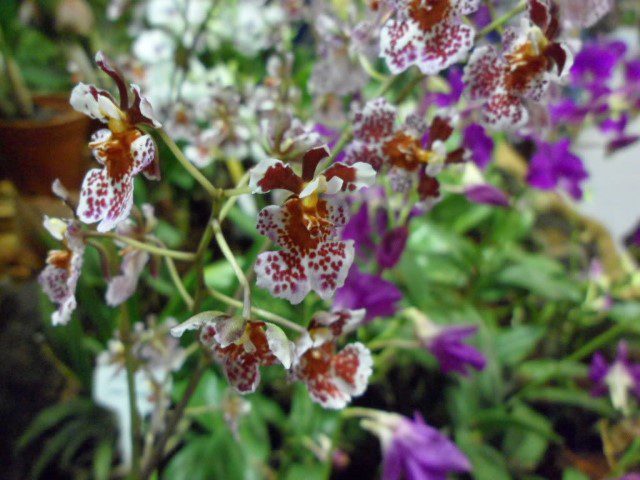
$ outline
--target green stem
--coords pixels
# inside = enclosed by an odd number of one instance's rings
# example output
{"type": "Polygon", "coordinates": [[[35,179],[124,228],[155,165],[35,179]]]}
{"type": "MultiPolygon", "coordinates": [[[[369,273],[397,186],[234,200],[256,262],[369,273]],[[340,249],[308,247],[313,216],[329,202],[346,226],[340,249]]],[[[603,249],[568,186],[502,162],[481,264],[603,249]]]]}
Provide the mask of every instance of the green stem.
{"type": "MultiPolygon", "coordinates": [[[[290,320],[268,311],[252,306],[251,308],[251,312],[260,317],[271,322],[301,333],[305,333],[306,329],[290,320]]],[[[210,296],[230,306],[237,308],[242,308],[244,303],[224,294],[208,286],[207,290],[210,296]]]]}
{"type": "Polygon", "coordinates": [[[390,347],[396,348],[407,349],[413,349],[420,348],[419,342],[412,340],[407,340],[390,338],[390,339],[375,340],[367,345],[370,350],[379,350],[390,347]]]}
{"type": "Polygon", "coordinates": [[[112,233],[103,233],[91,231],[85,231],[84,235],[88,237],[107,238],[127,244],[141,250],[143,250],[156,255],[172,258],[176,260],[191,261],[195,259],[195,254],[190,252],[177,251],[155,246],[127,237],[112,233]]]}
{"type": "Polygon", "coordinates": [[[199,243],[198,248],[196,253],[195,266],[197,278],[196,289],[194,295],[194,301],[191,307],[191,311],[194,312],[199,309],[202,299],[202,294],[205,287],[204,268],[205,253],[211,241],[213,233],[212,226],[212,222],[215,218],[218,210],[217,208],[217,202],[214,202],[210,215],[199,243]]]}
{"type": "MultiPolygon", "coordinates": [[[[221,223],[224,220],[233,206],[234,206],[237,201],[238,196],[230,196],[225,202],[220,210],[218,218],[221,223]]],[[[235,190],[245,187],[249,180],[250,173],[246,172],[242,177],[236,186],[235,190]]]]}
{"type": "Polygon", "coordinates": [[[224,194],[224,190],[214,187],[211,183],[184,155],[180,149],[173,140],[169,136],[164,129],[158,129],[157,131],[162,140],[171,151],[178,161],[208,193],[211,197],[216,199],[221,197],[224,194]]]}
{"type": "Polygon", "coordinates": [[[626,331],[626,327],[623,323],[618,323],[606,331],[596,337],[584,345],[566,358],[567,360],[574,361],[579,361],[587,357],[596,351],[610,343],[626,331]]]}
{"type": "Polygon", "coordinates": [[[198,366],[191,377],[183,396],[173,412],[169,417],[165,429],[160,437],[151,454],[145,463],[140,474],[140,480],[146,480],[151,476],[164,457],[166,444],[174,433],[181,419],[184,415],[187,406],[191,398],[194,394],[200,381],[208,366],[210,361],[202,354],[198,366]]]}
{"type": "Polygon", "coordinates": [[[246,194],[250,194],[251,193],[251,189],[247,186],[241,186],[236,188],[228,189],[224,190],[224,195],[227,197],[234,197],[246,194]]]}
{"type": "Polygon", "coordinates": [[[131,327],[128,308],[126,303],[121,306],[120,313],[120,326],[119,324],[120,338],[124,347],[126,373],[128,392],[128,400],[130,413],[131,433],[132,461],[132,477],[135,479],[139,478],[140,464],[140,452],[141,426],[139,413],[137,408],[135,378],[135,370],[134,359],[131,352],[131,346],[132,342],[131,333],[131,327]]]}
{"type": "Polygon", "coordinates": [[[527,7],[527,3],[523,0],[513,9],[509,11],[500,17],[494,20],[488,25],[476,34],[476,38],[482,37],[500,28],[510,20],[514,17],[521,13],[525,11],[527,7]]]}
{"type": "Polygon", "coordinates": [[[212,223],[213,232],[219,247],[225,257],[232,267],[237,278],[244,290],[243,313],[243,318],[250,318],[251,310],[251,292],[249,283],[242,269],[238,263],[223,235],[220,224],[218,220],[214,220],[212,223]]]}
{"type": "Polygon", "coordinates": [[[375,409],[363,407],[356,407],[355,406],[344,408],[341,412],[342,416],[347,418],[358,417],[374,418],[378,418],[381,412],[375,409]]]}
{"type": "Polygon", "coordinates": [[[186,289],[179,275],[173,259],[169,257],[164,257],[165,262],[170,275],[170,277],[179,293],[186,305],[189,310],[193,311],[194,300],[190,295],[186,289]]]}

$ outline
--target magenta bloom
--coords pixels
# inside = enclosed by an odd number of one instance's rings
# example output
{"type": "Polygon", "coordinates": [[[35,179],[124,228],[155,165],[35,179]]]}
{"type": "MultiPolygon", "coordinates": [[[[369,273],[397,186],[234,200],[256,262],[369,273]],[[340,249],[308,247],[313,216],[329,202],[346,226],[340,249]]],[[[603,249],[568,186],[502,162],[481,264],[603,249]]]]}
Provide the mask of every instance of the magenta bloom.
{"type": "Polygon", "coordinates": [[[528,183],[533,187],[544,190],[550,190],[560,187],[564,188],[573,199],[581,199],[583,194],[581,184],[589,176],[581,159],[570,151],[570,142],[567,138],[555,143],[538,142],[538,150],[532,159],[527,177],[528,183]]]}
{"type": "Polygon", "coordinates": [[[472,185],[466,188],[465,193],[467,199],[473,203],[505,207],[509,206],[509,199],[503,191],[492,185],[488,184],[479,184],[475,185],[472,185]]]}
{"type": "Polygon", "coordinates": [[[339,309],[350,309],[355,310],[363,308],[367,311],[365,321],[370,321],[376,317],[386,317],[391,316],[396,312],[397,308],[396,303],[402,299],[402,294],[398,288],[392,283],[376,275],[369,274],[362,272],[355,263],[351,268],[349,272],[344,285],[336,291],[334,299],[334,308],[339,309]]]}
{"type": "Polygon", "coordinates": [[[466,457],[451,440],[432,427],[426,424],[420,415],[416,414],[413,419],[398,417],[389,445],[383,445],[384,454],[382,480],[389,480],[446,480],[448,474],[454,472],[467,472],[471,471],[471,465],[466,457]]]}
{"type": "Polygon", "coordinates": [[[457,326],[444,327],[430,339],[425,342],[428,349],[438,360],[442,371],[446,373],[454,371],[464,375],[469,374],[469,368],[480,370],[484,369],[486,362],[484,355],[477,349],[467,344],[463,343],[464,339],[475,334],[478,328],[477,326],[472,326],[461,325],[457,326]]]}
{"type": "Polygon", "coordinates": [[[486,134],[485,128],[478,124],[470,124],[465,129],[463,133],[463,146],[471,152],[471,159],[479,168],[484,169],[491,161],[494,147],[494,143],[492,138],[486,134]]]}

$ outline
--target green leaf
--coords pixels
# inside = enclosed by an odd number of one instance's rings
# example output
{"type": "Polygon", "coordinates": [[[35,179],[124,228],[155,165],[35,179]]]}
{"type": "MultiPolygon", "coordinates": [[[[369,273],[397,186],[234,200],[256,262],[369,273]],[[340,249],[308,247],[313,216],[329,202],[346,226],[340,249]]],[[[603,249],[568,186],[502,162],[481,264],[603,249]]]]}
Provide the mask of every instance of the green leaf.
{"type": "Polygon", "coordinates": [[[64,403],[55,405],[44,410],[34,419],[18,441],[17,446],[19,450],[26,447],[39,437],[45,434],[49,430],[59,425],[70,417],[87,413],[95,407],[90,401],[78,399],[64,403]]]}
{"type": "Polygon", "coordinates": [[[538,343],[545,333],[545,329],[541,327],[521,325],[513,327],[510,329],[499,333],[495,341],[495,348],[497,356],[501,364],[512,366],[520,362],[532,353],[538,343]]]}
{"type": "Polygon", "coordinates": [[[607,400],[603,398],[594,398],[587,391],[576,389],[568,389],[550,387],[546,388],[539,388],[528,392],[524,391],[524,398],[532,402],[540,402],[578,407],[594,412],[609,418],[616,416],[616,412],[607,400]]]}
{"type": "Polygon", "coordinates": [[[481,439],[471,432],[462,430],[456,436],[456,443],[469,459],[473,467],[472,472],[473,478],[477,480],[511,480],[511,476],[508,469],[506,461],[501,453],[488,445],[482,443],[481,439]]]}
{"type": "Polygon", "coordinates": [[[103,441],[98,446],[94,452],[93,459],[93,472],[94,480],[108,480],[113,458],[113,447],[110,441],[103,441]]]}
{"type": "Polygon", "coordinates": [[[551,300],[564,300],[576,302],[581,299],[581,292],[574,282],[568,278],[561,265],[553,260],[538,255],[529,255],[519,259],[517,263],[506,268],[497,275],[497,282],[509,286],[516,286],[527,290],[535,294],[551,300]]]}
{"type": "Polygon", "coordinates": [[[546,382],[553,379],[562,379],[583,378],[587,376],[589,367],[582,363],[567,360],[539,359],[523,362],[518,368],[518,375],[525,377],[527,381],[542,382],[546,382]]]}
{"type": "Polygon", "coordinates": [[[590,480],[590,477],[575,469],[571,468],[564,470],[562,480],[590,480]]]}

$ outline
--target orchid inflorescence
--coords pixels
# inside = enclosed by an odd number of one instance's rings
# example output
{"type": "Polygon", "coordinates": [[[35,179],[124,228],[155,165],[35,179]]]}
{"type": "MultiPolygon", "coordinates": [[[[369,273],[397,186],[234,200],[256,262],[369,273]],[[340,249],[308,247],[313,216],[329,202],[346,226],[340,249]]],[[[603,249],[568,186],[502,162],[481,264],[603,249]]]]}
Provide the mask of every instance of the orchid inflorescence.
{"type": "MultiPolygon", "coordinates": [[[[295,64],[285,47],[288,27],[314,14],[301,3],[269,4],[251,33],[256,37],[235,46],[249,55],[275,47],[263,83],[238,89],[225,79],[228,72],[204,69],[197,55],[205,47],[201,36],[215,31],[221,43],[233,37],[215,14],[203,14],[206,2],[192,2],[181,21],[203,25],[194,29],[189,23],[179,28],[168,20],[172,13],[146,5],[150,29],[135,42],[136,61],[124,70],[143,87],[125,82],[125,74],[102,51],[96,55],[96,65],[116,83],[118,97],[93,85],[78,84],[71,94],[71,104],[78,111],[106,125],[90,137],[92,156],[101,166],[87,171],[77,206],[59,185],[54,190],[74,211],[74,219],[45,219],[45,228],[66,247],[50,253],[40,280],[46,294],[58,305],[51,321],[56,325],[68,324],[76,307],[75,292],[87,247],[112,238],[121,256],[120,274],[109,279],[105,298],[109,307],[124,304],[137,290],[142,272],[164,257],[176,288],[192,314],[185,322],[170,329],[178,337],[197,329],[196,343],[208,361],[218,362],[233,389],[240,394],[252,393],[260,386],[261,370],[268,367],[284,369],[290,382],[303,382],[312,400],[326,408],[344,409],[354,397],[364,394],[374,368],[374,353],[384,343],[345,340],[376,317],[395,315],[403,294],[383,273],[400,262],[414,217],[426,214],[446,193],[463,193],[469,201],[509,208],[509,195],[489,183],[488,167],[494,144],[490,135],[497,132],[532,141],[537,147],[526,178],[532,186],[545,190],[563,187],[574,199],[582,196],[582,183],[588,175],[579,157],[572,153],[569,138],[550,136],[545,101],[554,108],[552,118],[571,115],[583,122],[594,110],[594,115],[607,115],[607,93],[586,82],[579,86],[602,101],[599,111],[594,105],[582,105],[572,97],[570,105],[559,103],[561,87],[581,73],[571,68],[575,61],[584,72],[587,53],[579,54],[577,30],[592,25],[611,9],[611,0],[529,0],[516,2],[483,2],[479,0],[397,0],[371,3],[369,11],[334,19],[326,11],[311,23],[320,39],[319,60],[310,76],[314,113],[308,122],[297,117],[296,106],[302,95],[291,82],[295,64]],[[183,252],[167,248],[156,234],[154,206],[133,204],[137,174],[157,183],[161,179],[160,138],[177,160],[211,196],[212,220],[205,227],[198,252],[183,252]],[[228,245],[221,226],[234,201],[256,217],[256,231],[268,240],[249,270],[244,271],[228,245]],[[245,293],[241,302],[206,286],[202,268],[210,240],[214,238],[245,293]],[[322,303],[307,325],[299,318],[290,321],[252,302],[253,274],[256,286],[275,298],[308,308],[314,300],[322,303]],[[210,179],[211,165],[225,160],[235,184],[230,189],[217,186],[210,179]],[[197,279],[194,292],[181,279],[174,261],[194,262],[197,279]],[[242,312],[198,311],[204,294],[242,312]],[[174,56],[187,52],[169,92],[163,75],[174,56]],[[361,92],[371,77],[384,81],[378,94],[368,99],[361,92]],[[246,174],[237,175],[238,164],[249,157],[258,160],[246,174]],[[389,77],[372,69],[377,54],[392,73],[389,77]],[[406,82],[394,105],[387,95],[398,83],[406,82]],[[490,3],[494,21],[480,23],[486,4],[490,3]],[[409,104],[403,101],[418,90],[423,101],[409,104]],[[255,204],[264,198],[271,203],[256,213],[255,204]]],[[[385,478],[443,478],[446,471],[468,471],[472,467],[455,445],[416,416],[415,419],[363,412],[363,425],[380,436],[386,454],[385,478]],[[412,448],[435,448],[449,456],[449,464],[411,453],[412,448]]],[[[407,342],[438,360],[442,371],[468,375],[472,369],[481,370],[488,361],[480,351],[462,341],[475,334],[477,325],[440,326],[415,309],[403,309],[402,316],[414,324],[414,335],[407,342]]],[[[635,137],[623,131],[635,106],[615,106],[621,117],[610,120],[604,128],[617,129],[619,143],[632,144],[635,137]]],[[[606,385],[613,372],[594,364],[594,379],[606,385]]],[[[637,75],[637,65],[629,62],[629,75],[637,75]]],[[[227,18],[239,26],[247,19],[227,18]]]]}

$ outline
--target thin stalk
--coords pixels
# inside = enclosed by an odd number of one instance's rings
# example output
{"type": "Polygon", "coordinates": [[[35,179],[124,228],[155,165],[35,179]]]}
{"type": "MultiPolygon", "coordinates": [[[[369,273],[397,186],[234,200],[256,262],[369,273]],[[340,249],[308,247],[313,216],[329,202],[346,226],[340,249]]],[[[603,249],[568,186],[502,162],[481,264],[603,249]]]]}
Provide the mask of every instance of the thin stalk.
{"type": "Polygon", "coordinates": [[[194,312],[199,309],[202,299],[202,293],[205,287],[204,270],[204,259],[207,248],[210,244],[213,232],[212,227],[212,221],[214,220],[217,213],[216,202],[212,206],[212,210],[199,243],[198,248],[196,253],[195,266],[197,277],[196,289],[194,295],[194,301],[191,307],[191,311],[194,312]]]}
{"type": "Polygon", "coordinates": [[[142,480],[147,480],[153,473],[164,457],[166,445],[168,441],[174,433],[180,421],[184,415],[186,408],[210,362],[204,354],[200,359],[198,366],[191,377],[184,394],[172,414],[170,414],[164,431],[160,437],[151,454],[144,464],[139,477],[142,480]]]}
{"type": "MultiPolygon", "coordinates": [[[[236,194],[235,196],[227,195],[229,197],[223,205],[220,211],[218,218],[221,223],[224,220],[233,206],[234,206],[237,201],[238,196],[236,194]]],[[[237,190],[245,187],[248,182],[250,173],[246,172],[240,180],[236,186],[234,190],[237,190]]]]}
{"type": "Polygon", "coordinates": [[[139,478],[140,464],[140,453],[141,425],[140,416],[137,407],[137,400],[135,381],[135,369],[134,360],[131,351],[131,327],[128,308],[126,303],[121,306],[120,313],[120,326],[119,324],[120,338],[124,347],[126,375],[127,379],[128,400],[130,413],[131,432],[132,464],[132,469],[131,474],[134,479],[139,478]]]}
{"type": "Polygon", "coordinates": [[[141,250],[143,250],[156,255],[172,258],[176,260],[191,261],[195,259],[195,253],[172,250],[144,243],[131,238],[108,232],[104,233],[89,231],[85,231],[84,235],[88,237],[107,238],[127,244],[141,250]]]}
{"type": "Polygon", "coordinates": [[[194,300],[193,299],[186,289],[179,275],[173,259],[169,257],[164,257],[165,263],[169,272],[170,277],[176,288],[183,300],[189,310],[193,311],[194,300]]]}
{"type": "Polygon", "coordinates": [[[169,136],[164,129],[158,129],[157,132],[164,142],[174,155],[178,161],[208,193],[213,198],[219,198],[223,195],[224,191],[221,189],[214,187],[208,179],[186,158],[180,149],[173,140],[169,136]]]}
{"type": "Polygon", "coordinates": [[[390,347],[396,348],[407,349],[413,349],[420,348],[420,343],[414,340],[410,340],[396,339],[388,339],[376,340],[366,345],[371,350],[379,350],[390,347]]]}
{"type": "Polygon", "coordinates": [[[614,340],[626,331],[626,324],[618,323],[606,331],[594,338],[570,355],[566,357],[567,360],[574,361],[582,360],[614,340]]]}
{"type": "Polygon", "coordinates": [[[381,411],[375,409],[363,407],[347,407],[342,410],[341,413],[343,417],[350,418],[356,417],[375,418],[373,419],[379,418],[381,411]]]}
{"type": "Polygon", "coordinates": [[[215,238],[221,251],[232,267],[237,278],[244,290],[243,313],[243,318],[249,318],[251,313],[251,292],[249,283],[243,271],[237,261],[223,235],[220,224],[218,220],[213,220],[212,225],[215,238]]]}
{"type": "Polygon", "coordinates": [[[224,190],[224,195],[229,198],[238,196],[251,193],[251,189],[247,186],[242,186],[236,188],[228,189],[224,190]]]}
{"type": "MultiPolygon", "coordinates": [[[[292,321],[271,312],[252,306],[251,308],[251,312],[264,319],[300,333],[305,333],[306,329],[292,321]]],[[[242,308],[244,303],[224,294],[208,286],[207,290],[210,296],[230,306],[237,308],[242,308]]]]}
{"type": "Polygon", "coordinates": [[[488,25],[482,29],[476,34],[476,38],[482,37],[490,33],[495,30],[499,29],[510,20],[514,17],[521,13],[525,11],[527,7],[527,3],[523,0],[513,9],[507,12],[500,17],[494,20],[488,25]]]}

